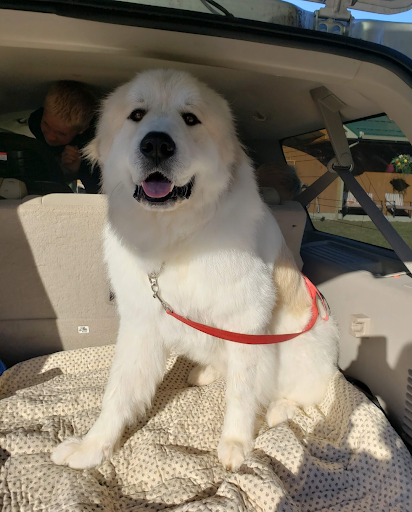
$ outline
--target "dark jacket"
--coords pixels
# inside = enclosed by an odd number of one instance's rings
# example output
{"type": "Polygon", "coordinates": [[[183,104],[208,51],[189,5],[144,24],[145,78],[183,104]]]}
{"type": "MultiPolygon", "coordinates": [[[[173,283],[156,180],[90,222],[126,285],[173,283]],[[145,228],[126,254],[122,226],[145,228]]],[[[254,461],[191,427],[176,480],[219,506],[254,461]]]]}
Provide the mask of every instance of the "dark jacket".
{"type": "MultiPolygon", "coordinates": [[[[92,165],[86,160],[83,157],[77,174],[76,179],[80,179],[83,184],[87,193],[98,193],[100,189],[100,169],[96,165],[92,170],[92,165]]],[[[48,145],[41,130],[41,122],[44,109],[41,107],[32,113],[29,118],[28,123],[29,127],[35,138],[45,144],[49,151],[52,157],[60,157],[66,145],[56,146],[52,146],[48,145]]],[[[93,138],[95,134],[95,127],[96,119],[93,118],[89,128],[82,133],[75,136],[69,144],[71,146],[76,146],[80,149],[84,148],[93,138]]]]}

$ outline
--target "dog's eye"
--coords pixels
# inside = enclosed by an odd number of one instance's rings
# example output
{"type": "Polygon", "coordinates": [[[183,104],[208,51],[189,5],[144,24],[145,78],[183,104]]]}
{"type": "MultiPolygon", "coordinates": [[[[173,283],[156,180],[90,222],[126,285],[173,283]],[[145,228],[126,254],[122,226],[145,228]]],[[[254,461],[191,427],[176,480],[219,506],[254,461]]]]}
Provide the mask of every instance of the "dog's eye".
{"type": "Polygon", "coordinates": [[[141,109],[136,109],[129,115],[129,119],[130,119],[133,121],[138,122],[142,120],[144,116],[147,112],[145,110],[141,109]]]}
{"type": "Polygon", "coordinates": [[[199,119],[192,113],[185,113],[181,115],[183,119],[188,126],[193,126],[200,123],[199,119]]]}

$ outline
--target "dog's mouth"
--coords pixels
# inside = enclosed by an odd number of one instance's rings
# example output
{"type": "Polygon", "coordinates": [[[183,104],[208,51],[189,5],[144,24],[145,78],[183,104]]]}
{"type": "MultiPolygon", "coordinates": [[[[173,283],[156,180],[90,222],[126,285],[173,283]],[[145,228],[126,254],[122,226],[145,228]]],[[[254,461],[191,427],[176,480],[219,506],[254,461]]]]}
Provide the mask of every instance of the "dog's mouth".
{"type": "Polygon", "coordinates": [[[145,200],[151,203],[163,203],[167,201],[171,201],[173,202],[179,199],[188,199],[191,194],[194,182],[194,177],[185,185],[180,187],[174,186],[172,182],[165,177],[161,172],[155,172],[150,174],[142,184],[136,186],[133,196],[137,201],[145,200]]]}

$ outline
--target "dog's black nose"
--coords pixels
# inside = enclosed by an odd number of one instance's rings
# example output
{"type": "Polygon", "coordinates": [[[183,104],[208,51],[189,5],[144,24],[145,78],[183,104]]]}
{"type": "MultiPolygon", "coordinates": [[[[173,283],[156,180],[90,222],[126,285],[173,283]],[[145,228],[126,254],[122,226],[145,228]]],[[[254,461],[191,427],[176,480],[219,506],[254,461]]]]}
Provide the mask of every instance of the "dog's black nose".
{"type": "Polygon", "coordinates": [[[176,148],[175,144],[171,137],[167,134],[162,132],[149,132],[142,140],[140,144],[140,152],[146,157],[152,160],[157,167],[162,162],[173,155],[174,155],[176,148]]]}

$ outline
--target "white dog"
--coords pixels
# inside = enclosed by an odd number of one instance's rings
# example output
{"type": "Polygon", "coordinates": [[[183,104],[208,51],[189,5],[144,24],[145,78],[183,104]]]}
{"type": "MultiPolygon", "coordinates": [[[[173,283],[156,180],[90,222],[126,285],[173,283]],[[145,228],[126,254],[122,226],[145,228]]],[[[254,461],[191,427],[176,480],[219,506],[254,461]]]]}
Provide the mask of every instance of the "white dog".
{"type": "Polygon", "coordinates": [[[152,298],[148,274],[158,273],[159,295],[179,314],[196,322],[239,333],[268,334],[301,332],[310,320],[312,301],[274,218],[259,196],[253,169],[237,138],[230,109],[222,97],[186,73],[167,70],[142,72],[133,80],[114,91],[104,103],[96,138],[88,148],[89,156],[98,161],[103,173],[103,188],[109,199],[109,211],[105,234],[105,257],[118,304],[120,323],[116,351],[99,418],[83,439],[70,438],[53,450],[52,461],[79,469],[95,466],[114,451],[125,427],[148,408],[164,372],[167,358],[172,351],[185,355],[198,364],[189,375],[189,384],[206,385],[223,375],[227,379],[226,410],[218,452],[219,459],[225,468],[236,471],[253,448],[255,419],[258,409],[265,408],[269,427],[292,417],[295,407],[316,404],[323,398],[329,380],[337,368],[337,331],[333,321],[319,318],[312,329],[290,341],[273,345],[244,345],[212,337],[185,325],[167,314],[159,301],[152,298]]]}

